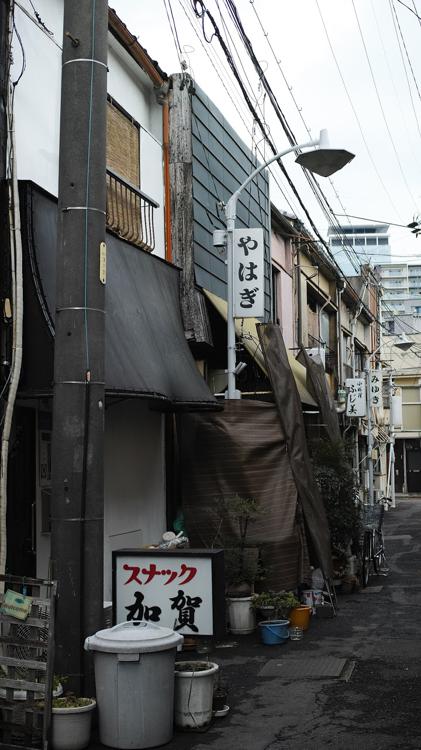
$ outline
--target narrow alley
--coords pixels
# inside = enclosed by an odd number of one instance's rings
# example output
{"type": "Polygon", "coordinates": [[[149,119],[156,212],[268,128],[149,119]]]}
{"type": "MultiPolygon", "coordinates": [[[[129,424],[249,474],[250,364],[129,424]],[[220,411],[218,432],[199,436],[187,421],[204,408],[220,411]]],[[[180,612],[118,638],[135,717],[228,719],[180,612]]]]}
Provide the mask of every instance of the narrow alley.
{"type": "Polygon", "coordinates": [[[318,750],[325,747],[344,750],[406,750],[421,747],[421,731],[418,719],[421,697],[421,647],[419,618],[421,611],[421,501],[413,498],[399,501],[397,509],[387,514],[384,528],[390,574],[386,577],[371,576],[367,589],[348,595],[339,595],[337,618],[324,620],[314,619],[303,641],[279,647],[266,647],[257,643],[256,635],[247,637],[232,648],[215,648],[210,658],[218,662],[228,683],[230,712],[226,718],[215,719],[207,734],[177,734],[168,747],[172,750],[203,750],[210,747],[219,750],[318,750]],[[339,677],[329,678],[322,676],[344,663],[337,660],[346,660],[339,677]],[[295,667],[296,678],[281,677],[281,671],[295,667]],[[303,677],[311,671],[315,674],[312,678],[303,677]]]}

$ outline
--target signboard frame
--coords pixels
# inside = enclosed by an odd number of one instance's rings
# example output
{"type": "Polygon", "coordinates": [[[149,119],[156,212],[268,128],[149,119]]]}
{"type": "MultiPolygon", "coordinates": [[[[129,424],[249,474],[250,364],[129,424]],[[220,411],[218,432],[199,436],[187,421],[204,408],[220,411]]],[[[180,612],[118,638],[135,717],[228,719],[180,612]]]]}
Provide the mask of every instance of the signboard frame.
{"type": "Polygon", "coordinates": [[[177,548],[168,550],[157,548],[150,548],[144,549],[140,548],[132,549],[118,549],[112,552],[112,619],[113,625],[117,624],[118,593],[117,588],[117,567],[119,558],[129,556],[134,559],[148,557],[162,560],[164,566],[168,567],[172,558],[185,558],[187,563],[190,558],[202,558],[209,559],[211,564],[212,590],[212,622],[213,632],[209,634],[202,634],[183,630],[177,631],[185,636],[199,638],[222,638],[226,635],[225,616],[225,586],[224,563],[224,549],[207,549],[177,548]]]}

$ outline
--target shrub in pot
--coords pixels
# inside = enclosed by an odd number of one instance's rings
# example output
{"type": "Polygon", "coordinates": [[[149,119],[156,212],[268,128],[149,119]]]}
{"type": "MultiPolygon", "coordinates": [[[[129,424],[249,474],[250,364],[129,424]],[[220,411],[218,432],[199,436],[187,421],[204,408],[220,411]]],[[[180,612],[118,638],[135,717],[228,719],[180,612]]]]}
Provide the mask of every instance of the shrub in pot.
{"type": "Polygon", "coordinates": [[[219,498],[216,503],[217,523],[217,533],[212,546],[220,546],[224,548],[225,556],[225,585],[227,597],[227,611],[230,630],[233,634],[249,634],[255,629],[255,611],[252,606],[252,594],[254,583],[261,574],[259,567],[259,547],[246,544],[250,526],[260,512],[256,499],[243,497],[237,494],[232,496],[219,498]]]}
{"type": "Polygon", "coordinates": [[[53,750],[82,750],[88,746],[90,741],[92,713],[96,705],[96,701],[92,698],[77,697],[71,694],[66,696],[53,698],[52,705],[51,742],[53,750]]]}
{"type": "Polygon", "coordinates": [[[255,595],[253,598],[253,607],[260,610],[265,617],[265,619],[287,619],[291,610],[295,607],[299,606],[300,602],[292,591],[282,591],[278,592],[268,591],[255,595]]]}

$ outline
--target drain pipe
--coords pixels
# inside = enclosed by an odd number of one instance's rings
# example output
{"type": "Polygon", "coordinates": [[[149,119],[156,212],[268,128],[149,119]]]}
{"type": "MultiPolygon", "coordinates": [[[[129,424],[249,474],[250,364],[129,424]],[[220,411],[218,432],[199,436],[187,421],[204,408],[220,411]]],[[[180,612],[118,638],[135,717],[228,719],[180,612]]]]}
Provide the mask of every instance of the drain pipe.
{"type": "Polygon", "coordinates": [[[12,360],[10,375],[10,380],[1,441],[0,492],[0,576],[5,574],[7,551],[7,530],[6,526],[7,512],[7,480],[9,444],[14,408],[21,370],[22,358],[23,314],[22,250],[21,225],[16,163],[16,152],[14,116],[12,108],[12,93],[9,89],[8,110],[7,114],[11,152],[11,176],[9,188],[9,218],[11,253],[13,333],[12,360]]]}
{"type": "MultiPolygon", "coordinates": [[[[319,308],[318,315],[318,319],[319,339],[320,343],[322,343],[321,332],[321,318],[323,310],[330,304],[331,300],[331,296],[329,295],[327,299],[323,305],[319,308]]],[[[326,345],[327,342],[322,342],[326,345]]]]}

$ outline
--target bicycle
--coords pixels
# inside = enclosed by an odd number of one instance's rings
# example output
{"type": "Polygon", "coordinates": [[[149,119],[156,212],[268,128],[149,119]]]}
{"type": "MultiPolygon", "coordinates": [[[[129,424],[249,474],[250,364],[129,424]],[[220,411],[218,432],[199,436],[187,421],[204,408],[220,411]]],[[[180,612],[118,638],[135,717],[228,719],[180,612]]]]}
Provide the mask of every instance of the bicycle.
{"type": "Polygon", "coordinates": [[[362,510],[363,528],[362,551],[362,584],[364,588],[368,585],[371,569],[372,567],[375,575],[387,575],[388,572],[383,533],[382,529],[385,509],[391,505],[391,499],[387,497],[383,497],[374,506],[363,506],[362,510]]]}

